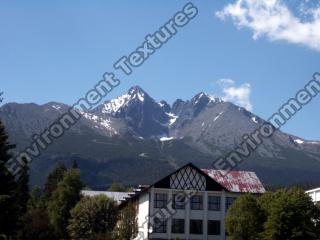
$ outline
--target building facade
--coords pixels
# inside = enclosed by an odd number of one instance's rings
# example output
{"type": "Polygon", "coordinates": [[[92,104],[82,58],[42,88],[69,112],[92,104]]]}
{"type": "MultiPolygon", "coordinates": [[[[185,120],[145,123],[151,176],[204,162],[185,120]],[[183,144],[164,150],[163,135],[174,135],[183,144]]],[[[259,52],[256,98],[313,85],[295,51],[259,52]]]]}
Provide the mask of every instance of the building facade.
{"type": "Polygon", "coordinates": [[[314,188],[316,189],[312,189],[305,192],[310,196],[312,200],[315,204],[319,204],[320,202],[320,188],[314,188]]]}
{"type": "Polygon", "coordinates": [[[82,190],[81,193],[82,196],[87,197],[92,197],[102,195],[107,196],[107,197],[112,199],[116,201],[118,205],[126,198],[130,196],[131,192],[120,192],[102,191],[98,191],[86,190],[82,190]]]}
{"type": "Polygon", "coordinates": [[[233,171],[224,176],[224,172],[210,169],[199,169],[192,164],[187,164],[173,173],[150,186],[143,186],[137,189],[122,201],[121,205],[124,205],[131,201],[135,204],[137,211],[138,233],[135,239],[139,240],[150,239],[167,239],[222,240],[226,239],[226,233],[224,223],[225,216],[228,209],[237,197],[244,193],[262,194],[266,191],[255,173],[242,171],[233,171]]]}

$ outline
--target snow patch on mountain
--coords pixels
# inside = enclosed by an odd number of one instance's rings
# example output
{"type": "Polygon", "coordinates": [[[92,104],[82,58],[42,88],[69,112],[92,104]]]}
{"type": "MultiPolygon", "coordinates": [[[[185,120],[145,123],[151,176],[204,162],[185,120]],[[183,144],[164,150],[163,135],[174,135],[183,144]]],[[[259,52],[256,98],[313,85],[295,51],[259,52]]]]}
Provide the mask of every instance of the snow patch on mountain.
{"type": "Polygon", "coordinates": [[[52,105],[52,109],[53,108],[57,110],[60,110],[61,108],[61,106],[57,105],[52,105]]]}
{"type": "Polygon", "coordinates": [[[208,96],[210,100],[209,102],[219,103],[223,102],[221,98],[220,100],[220,98],[209,95],[208,96]]]}
{"type": "Polygon", "coordinates": [[[128,105],[129,105],[132,100],[137,100],[141,102],[144,102],[145,100],[145,94],[142,89],[141,89],[138,87],[133,87],[125,94],[109,101],[103,104],[103,106],[102,113],[113,114],[117,112],[122,108],[128,105]]]}
{"type": "Polygon", "coordinates": [[[223,113],[224,112],[222,112],[218,114],[213,120],[214,123],[223,113]]]}
{"type": "Polygon", "coordinates": [[[117,134],[117,131],[112,127],[112,123],[109,119],[105,118],[102,118],[90,113],[82,112],[81,111],[82,116],[93,123],[95,128],[105,129],[113,133],[113,134],[117,134]]]}
{"type": "Polygon", "coordinates": [[[107,113],[112,114],[110,113],[115,113],[126,104],[130,100],[130,96],[129,94],[125,94],[121,96],[108,102],[104,104],[104,106],[102,110],[102,113],[107,113]]]}
{"type": "Polygon", "coordinates": [[[144,101],[144,94],[142,94],[138,92],[137,95],[138,99],[142,102],[144,101]]]}
{"type": "Polygon", "coordinates": [[[173,125],[176,121],[178,118],[178,116],[172,113],[166,113],[170,118],[169,122],[169,126],[173,125]]]}
{"type": "Polygon", "coordinates": [[[304,144],[302,143],[306,142],[300,139],[295,139],[294,142],[300,144],[304,144]]]}
{"type": "Polygon", "coordinates": [[[143,152],[144,153],[141,153],[137,156],[142,157],[148,157],[148,154],[143,152]]]}
{"type": "Polygon", "coordinates": [[[258,121],[256,117],[252,117],[251,119],[254,123],[258,123],[258,121]]]}
{"type": "Polygon", "coordinates": [[[158,104],[160,107],[164,107],[166,105],[164,103],[160,102],[158,102],[158,104]]]}
{"type": "Polygon", "coordinates": [[[162,137],[161,136],[160,141],[169,141],[174,139],[174,137],[162,137]]]}
{"type": "Polygon", "coordinates": [[[60,113],[62,113],[62,109],[61,105],[57,104],[53,104],[52,106],[51,104],[51,107],[60,113]]]}
{"type": "Polygon", "coordinates": [[[318,141],[307,141],[300,139],[296,138],[298,139],[294,139],[294,142],[298,144],[320,144],[320,142],[318,141]]]}

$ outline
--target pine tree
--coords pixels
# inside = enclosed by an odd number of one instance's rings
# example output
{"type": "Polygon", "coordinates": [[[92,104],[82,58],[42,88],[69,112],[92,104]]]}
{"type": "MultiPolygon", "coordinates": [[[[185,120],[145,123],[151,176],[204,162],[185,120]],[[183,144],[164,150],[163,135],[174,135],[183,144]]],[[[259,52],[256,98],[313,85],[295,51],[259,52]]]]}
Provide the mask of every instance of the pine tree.
{"type": "Polygon", "coordinates": [[[40,188],[34,187],[30,194],[30,198],[28,202],[27,212],[24,215],[21,220],[21,225],[17,234],[17,240],[33,240],[35,239],[40,240],[55,240],[59,238],[55,236],[53,227],[50,223],[46,207],[42,197],[42,192],[40,188]]]}
{"type": "Polygon", "coordinates": [[[77,161],[75,160],[74,159],[72,166],[73,169],[78,169],[79,168],[78,165],[77,161]]]}
{"type": "Polygon", "coordinates": [[[17,185],[15,181],[14,176],[8,171],[6,167],[6,163],[10,160],[11,156],[9,151],[13,149],[15,146],[9,143],[8,139],[8,135],[6,134],[5,127],[0,120],[0,235],[10,235],[14,232],[16,225],[18,221],[18,206],[16,202],[15,196],[17,185]]]}
{"type": "Polygon", "coordinates": [[[53,193],[48,203],[48,213],[50,221],[54,228],[57,235],[64,239],[67,237],[67,229],[66,229],[70,215],[70,211],[77,203],[80,199],[80,193],[83,185],[80,179],[80,174],[78,170],[72,169],[65,173],[62,181],[60,181],[56,189],[53,193]]]}
{"type": "Polygon", "coordinates": [[[61,162],[60,162],[54,170],[48,175],[47,180],[45,184],[44,191],[44,198],[45,200],[49,200],[52,194],[56,189],[60,181],[62,181],[63,177],[67,170],[66,166],[61,162]]]}
{"type": "Polygon", "coordinates": [[[27,164],[22,168],[22,169],[21,173],[17,181],[17,188],[15,192],[16,198],[18,204],[19,210],[19,216],[23,216],[26,213],[27,209],[27,205],[30,198],[29,191],[29,173],[28,175],[29,168],[27,164]]]}

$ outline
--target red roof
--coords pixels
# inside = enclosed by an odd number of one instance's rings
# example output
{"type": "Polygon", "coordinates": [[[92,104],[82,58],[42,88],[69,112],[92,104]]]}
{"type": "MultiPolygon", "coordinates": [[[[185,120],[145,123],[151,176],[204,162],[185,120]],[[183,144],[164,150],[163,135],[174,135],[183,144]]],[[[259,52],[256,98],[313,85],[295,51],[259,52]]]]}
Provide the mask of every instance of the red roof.
{"type": "Polygon", "coordinates": [[[240,193],[262,193],[266,192],[262,184],[257,176],[254,172],[242,171],[231,171],[227,174],[225,171],[209,169],[202,169],[202,171],[212,178],[214,180],[231,192],[240,193]]]}

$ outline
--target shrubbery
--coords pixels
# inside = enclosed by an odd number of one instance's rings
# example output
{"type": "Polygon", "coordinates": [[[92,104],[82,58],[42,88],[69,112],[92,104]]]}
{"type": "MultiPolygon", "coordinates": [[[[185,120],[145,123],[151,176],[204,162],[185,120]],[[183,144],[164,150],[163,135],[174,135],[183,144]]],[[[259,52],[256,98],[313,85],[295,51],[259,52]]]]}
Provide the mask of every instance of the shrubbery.
{"type": "Polygon", "coordinates": [[[72,239],[88,239],[94,235],[107,235],[111,236],[117,222],[118,210],[117,204],[114,200],[102,195],[98,195],[100,196],[82,198],[77,204],[71,211],[71,217],[69,221],[68,229],[69,235],[72,239]]]}
{"type": "Polygon", "coordinates": [[[266,193],[259,197],[255,197],[250,195],[246,195],[239,197],[229,209],[226,219],[226,228],[229,235],[230,239],[267,240],[315,240],[320,239],[320,211],[318,207],[314,205],[309,196],[305,194],[303,190],[298,188],[291,188],[266,193]]]}

